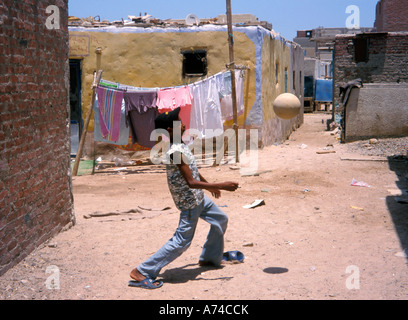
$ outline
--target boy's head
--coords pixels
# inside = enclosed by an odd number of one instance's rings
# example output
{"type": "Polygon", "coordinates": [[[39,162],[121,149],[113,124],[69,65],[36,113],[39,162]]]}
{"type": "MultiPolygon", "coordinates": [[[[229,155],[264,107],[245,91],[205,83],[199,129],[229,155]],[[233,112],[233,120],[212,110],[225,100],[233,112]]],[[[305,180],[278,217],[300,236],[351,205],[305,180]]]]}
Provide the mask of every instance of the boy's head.
{"type": "Polygon", "coordinates": [[[179,121],[180,106],[174,110],[170,112],[166,112],[159,115],[155,120],[155,128],[157,129],[161,129],[168,130],[169,128],[173,129],[173,122],[175,121],[179,121]]]}
{"type": "Polygon", "coordinates": [[[184,133],[185,128],[183,124],[181,122],[179,115],[180,111],[180,107],[177,108],[170,112],[166,112],[159,115],[155,120],[155,128],[158,129],[163,129],[168,131],[170,135],[171,141],[173,137],[174,123],[176,121],[176,125],[180,125],[181,135],[184,133]]]}

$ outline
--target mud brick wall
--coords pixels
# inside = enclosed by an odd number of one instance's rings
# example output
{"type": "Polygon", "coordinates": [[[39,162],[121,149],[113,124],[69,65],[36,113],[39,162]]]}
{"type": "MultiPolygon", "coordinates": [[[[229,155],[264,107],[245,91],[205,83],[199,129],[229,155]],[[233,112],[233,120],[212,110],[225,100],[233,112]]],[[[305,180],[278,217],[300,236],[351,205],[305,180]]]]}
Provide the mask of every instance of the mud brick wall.
{"type": "Polygon", "coordinates": [[[408,31],[408,0],[382,0],[377,3],[376,12],[376,17],[375,26],[378,32],[389,32],[408,31]]]}
{"type": "Polygon", "coordinates": [[[408,33],[401,33],[393,32],[391,33],[379,33],[354,35],[340,35],[336,37],[335,47],[334,75],[336,84],[335,93],[335,102],[339,103],[339,86],[352,80],[359,78],[363,79],[363,83],[408,83],[408,33]],[[367,61],[356,62],[356,44],[355,40],[360,40],[364,38],[367,42],[367,61]]]}
{"type": "Polygon", "coordinates": [[[69,105],[68,98],[69,80],[68,65],[68,0],[1,0],[0,5],[0,275],[19,262],[36,248],[63,229],[74,224],[73,202],[70,163],[69,105]],[[50,5],[58,6],[58,12],[47,10],[50,5]],[[53,20],[46,20],[53,15],[53,20]],[[59,29],[57,25],[58,20],[59,15],[59,29]]]}

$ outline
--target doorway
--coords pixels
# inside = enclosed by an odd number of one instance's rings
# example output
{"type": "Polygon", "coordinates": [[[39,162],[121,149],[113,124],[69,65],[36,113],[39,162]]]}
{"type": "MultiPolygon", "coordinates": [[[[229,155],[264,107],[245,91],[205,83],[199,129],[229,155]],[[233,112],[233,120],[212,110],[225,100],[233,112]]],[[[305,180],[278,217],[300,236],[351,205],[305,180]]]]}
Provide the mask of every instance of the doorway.
{"type": "Polygon", "coordinates": [[[70,115],[71,147],[71,156],[76,156],[83,125],[82,114],[82,108],[81,97],[82,93],[81,72],[81,60],[73,59],[69,59],[70,71],[70,115]]]}

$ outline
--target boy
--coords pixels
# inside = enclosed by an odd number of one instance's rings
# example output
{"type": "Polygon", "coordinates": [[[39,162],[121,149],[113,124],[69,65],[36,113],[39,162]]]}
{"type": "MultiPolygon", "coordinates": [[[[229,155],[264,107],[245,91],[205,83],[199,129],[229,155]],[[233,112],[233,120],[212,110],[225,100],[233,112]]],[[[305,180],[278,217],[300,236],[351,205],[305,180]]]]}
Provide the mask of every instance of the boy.
{"type": "Polygon", "coordinates": [[[212,224],[199,259],[199,266],[219,266],[222,260],[224,245],[224,235],[227,227],[228,219],[225,213],[218,208],[215,203],[206,196],[202,189],[208,190],[216,198],[220,198],[221,190],[234,191],[239,187],[237,182],[209,183],[198,171],[194,156],[188,147],[183,142],[174,140],[176,130],[182,134],[185,129],[179,118],[180,107],[171,112],[161,114],[155,120],[156,129],[165,129],[169,133],[171,145],[170,150],[166,153],[167,159],[166,166],[168,185],[176,206],[181,211],[179,225],[173,237],[151,257],[130,272],[130,277],[134,280],[129,282],[131,286],[153,289],[161,287],[164,283],[155,280],[161,269],[185,252],[191,244],[199,217],[212,224]]]}

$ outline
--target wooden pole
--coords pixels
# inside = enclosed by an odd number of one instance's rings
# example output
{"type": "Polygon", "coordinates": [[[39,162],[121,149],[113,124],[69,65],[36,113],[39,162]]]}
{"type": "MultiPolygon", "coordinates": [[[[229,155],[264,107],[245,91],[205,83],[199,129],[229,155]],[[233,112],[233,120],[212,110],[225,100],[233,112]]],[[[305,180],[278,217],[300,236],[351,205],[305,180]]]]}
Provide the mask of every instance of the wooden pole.
{"type": "Polygon", "coordinates": [[[102,75],[102,70],[99,70],[97,77],[96,78],[96,73],[94,73],[94,78],[92,88],[92,96],[91,103],[85,122],[80,140],[79,146],[77,152],[75,161],[72,174],[75,176],[77,175],[81,156],[82,156],[82,153],[85,140],[87,131],[91,117],[93,109],[93,106],[95,102],[96,98],[96,88],[100,81],[101,81],[102,75]]]}
{"type": "Polygon", "coordinates": [[[234,41],[232,23],[232,19],[231,0],[227,0],[227,16],[228,28],[229,50],[230,65],[231,77],[232,93],[233,115],[233,122],[234,120],[233,128],[235,132],[235,140],[236,144],[235,147],[236,159],[236,163],[239,163],[239,152],[238,129],[238,119],[237,110],[236,87],[235,71],[234,50],[234,41]]]}

